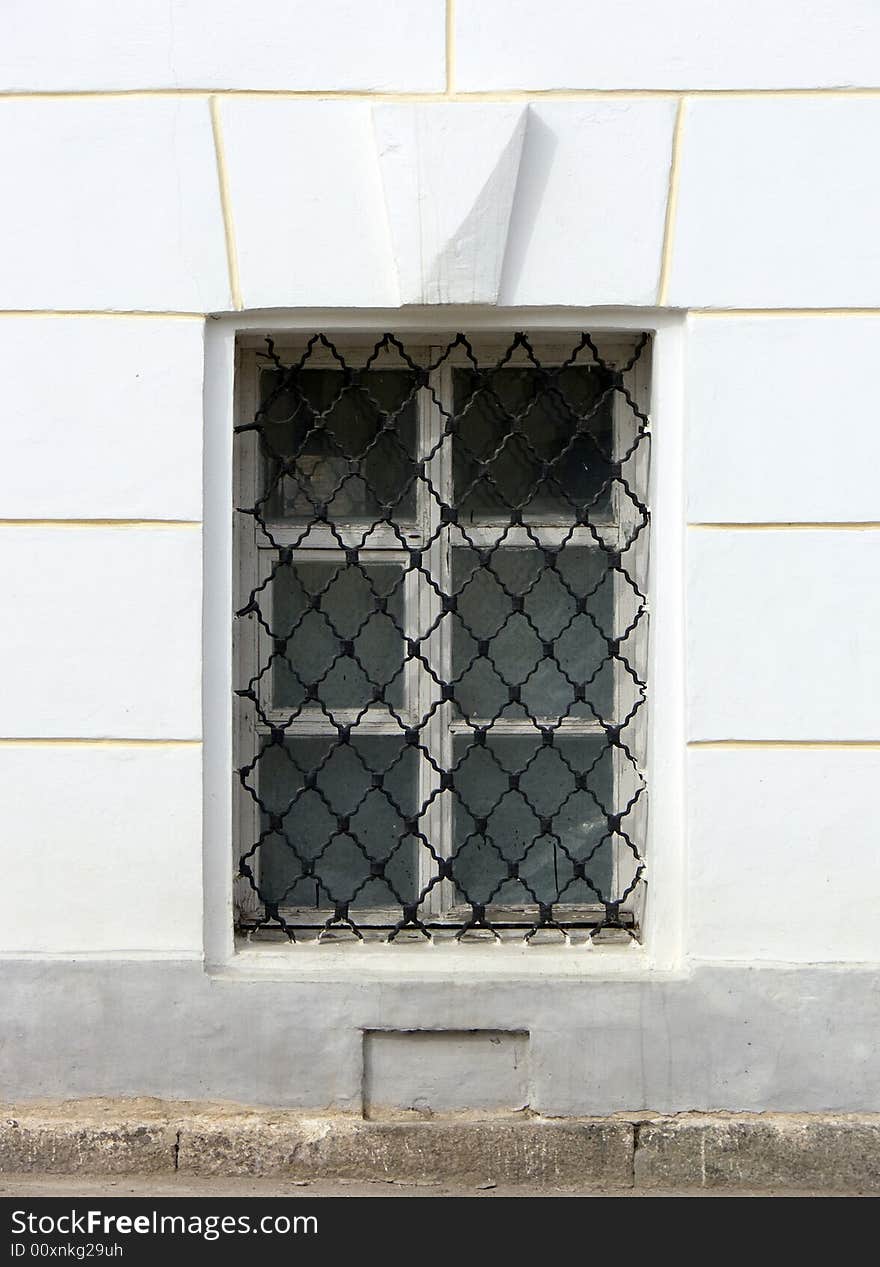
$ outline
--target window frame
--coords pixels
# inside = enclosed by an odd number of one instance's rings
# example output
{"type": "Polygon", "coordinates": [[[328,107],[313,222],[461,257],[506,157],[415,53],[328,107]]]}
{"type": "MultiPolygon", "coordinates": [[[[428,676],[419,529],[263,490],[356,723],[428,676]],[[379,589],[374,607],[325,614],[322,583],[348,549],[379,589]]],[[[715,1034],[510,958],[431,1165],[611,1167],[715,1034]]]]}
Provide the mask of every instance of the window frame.
{"type": "Polygon", "coordinates": [[[275,334],[307,335],[320,327],[358,336],[378,336],[388,328],[413,339],[438,325],[438,308],[415,305],[406,309],[270,308],[209,316],[204,327],[203,648],[203,949],[196,957],[216,981],[280,979],[350,987],[354,981],[429,987],[451,978],[477,984],[558,980],[678,977],[685,970],[686,888],[686,773],[685,570],[687,517],[684,478],[685,374],[690,323],[687,312],[657,308],[522,308],[454,306],[442,309],[443,327],[467,328],[474,336],[524,328],[565,338],[578,329],[610,335],[644,329],[652,334],[650,503],[651,535],[649,670],[651,689],[648,756],[651,814],[648,824],[649,883],[641,942],[587,944],[588,955],[568,947],[511,945],[500,955],[491,948],[414,945],[388,955],[371,946],[252,945],[233,932],[233,737],[232,728],[233,428],[236,423],[239,345],[275,334]]]}
{"type": "MultiPolygon", "coordinates": [[[[248,516],[236,515],[234,556],[242,595],[268,579],[272,552],[303,537],[303,525],[266,516],[271,538],[257,543],[258,529],[248,516]]],[[[605,366],[626,370],[624,383],[641,412],[649,412],[652,346],[650,336],[630,366],[644,332],[598,333],[595,343],[605,366]]],[[[489,519],[462,532],[456,524],[439,536],[428,553],[426,568],[447,593],[454,546],[490,545],[504,534],[507,546],[532,544],[524,530],[510,529],[509,521],[489,519]]],[[[250,422],[260,406],[260,375],[267,370],[265,335],[238,340],[236,395],[238,422],[250,422]]],[[[622,923],[639,933],[644,909],[645,884],[634,882],[639,864],[619,837],[611,843],[612,892],[635,885],[620,908],[622,923]]],[[[627,827],[645,853],[647,798],[647,699],[642,705],[628,741],[645,784],[627,827]]],[[[436,596],[412,571],[404,572],[404,626],[409,637],[431,624],[437,613],[436,596]]],[[[271,639],[255,622],[238,623],[234,674],[238,682],[248,681],[257,665],[266,663],[271,639]]],[[[235,465],[235,505],[255,505],[261,485],[257,437],[251,433],[236,440],[242,451],[235,465]]],[[[433,887],[419,910],[437,934],[436,924],[459,928],[467,909],[453,903],[454,882],[445,879],[433,887]]],[[[637,521],[624,513],[628,500],[617,482],[612,489],[613,515],[590,517],[608,545],[621,545],[637,521]]],[[[435,449],[444,418],[426,392],[418,392],[417,452],[423,457],[435,449]]],[[[433,394],[447,411],[453,408],[453,371],[473,365],[464,349],[455,347],[429,379],[433,394]]],[[[424,831],[445,857],[453,849],[453,812],[448,797],[429,806],[424,831]]],[[[240,857],[261,834],[260,809],[251,796],[237,796],[235,858],[240,857]]],[[[379,528],[358,551],[361,562],[406,564],[406,556],[391,529],[379,528]]],[[[637,419],[618,391],[612,395],[613,457],[619,459],[636,439],[637,419]]],[[[455,330],[438,328],[428,335],[405,338],[406,352],[419,364],[435,364],[454,337],[455,330]]],[[[470,733],[471,725],[464,718],[447,725],[436,715],[425,728],[426,742],[448,769],[454,735],[470,733]]],[[[237,766],[252,760],[270,724],[255,725],[252,709],[239,708],[236,732],[237,766]]],[[[342,549],[327,528],[311,529],[295,554],[301,563],[339,558],[342,549]]],[[[265,906],[247,879],[235,877],[235,924],[258,924],[265,916],[265,906]]],[[[566,335],[539,335],[529,340],[542,366],[560,364],[571,356],[574,329],[566,335]]],[[[481,368],[495,364],[509,351],[514,330],[468,338],[481,368]]],[[[405,660],[405,701],[402,711],[414,719],[427,711],[424,678],[414,660],[405,660]]],[[[627,555],[626,571],[635,575],[639,589],[647,595],[650,523],[639,530],[627,555]]],[[[303,932],[316,930],[333,916],[330,905],[307,908],[286,904],[279,907],[286,923],[303,932]]],[[[533,904],[492,903],[486,913],[492,924],[517,923],[520,938],[534,920],[533,904]]],[[[424,489],[418,484],[413,531],[406,534],[415,546],[434,535],[439,523],[435,504],[424,505],[424,489]]],[[[431,484],[453,504],[452,446],[440,446],[430,469],[431,484]]],[[[647,498],[651,429],[634,453],[626,476],[642,498],[647,498]]],[[[325,326],[323,330],[348,365],[376,343],[376,335],[344,336],[325,326]]],[[[628,660],[638,662],[641,680],[647,681],[648,612],[644,614],[626,651],[628,660]]],[[[452,649],[448,622],[443,623],[429,654],[446,681],[451,673],[452,649]]],[[[372,707],[358,724],[358,734],[399,736],[399,725],[372,707]]],[[[304,338],[273,331],[274,352],[286,366],[304,352],[304,338]]],[[[306,714],[295,721],[288,732],[304,738],[336,734],[332,723],[306,714]]],[[[362,908],[357,921],[361,930],[396,924],[400,908],[362,908]]],[[[599,923],[605,913],[602,903],[559,903],[569,917],[586,925],[599,923]]],[[[598,720],[566,719],[558,732],[573,738],[605,735],[598,720]]],[[[529,524],[532,532],[549,542],[572,531],[570,519],[529,524]]],[[[535,734],[532,721],[501,719],[492,726],[494,735],[535,734]]],[[[316,348],[309,357],[309,369],[338,368],[340,363],[327,348],[316,348]]],[[[612,749],[612,775],[615,792],[629,772],[623,751],[612,749]]],[[[629,588],[621,576],[613,573],[615,628],[629,588]]],[[[430,766],[420,758],[418,804],[424,804],[432,789],[430,766]]],[[[614,665],[614,716],[620,721],[622,667],[614,665]]],[[[420,891],[430,878],[429,861],[420,850],[418,879],[420,891]]],[[[363,540],[362,528],[336,521],[337,532],[363,540]]],[[[264,709],[270,722],[286,722],[290,708],[264,709]]],[[[521,349],[511,357],[504,368],[531,367],[521,349]]],[[[576,544],[599,549],[588,530],[582,531],[576,544]]],[[[344,928],[319,934],[320,941],[346,937],[344,928]]],[[[333,709],[335,718],[345,723],[346,711],[333,709]]],[[[249,862],[258,877],[259,853],[249,862]]],[[[553,929],[538,938],[559,938],[553,929]]],[[[396,368],[385,359],[378,368],[396,368]]]]}

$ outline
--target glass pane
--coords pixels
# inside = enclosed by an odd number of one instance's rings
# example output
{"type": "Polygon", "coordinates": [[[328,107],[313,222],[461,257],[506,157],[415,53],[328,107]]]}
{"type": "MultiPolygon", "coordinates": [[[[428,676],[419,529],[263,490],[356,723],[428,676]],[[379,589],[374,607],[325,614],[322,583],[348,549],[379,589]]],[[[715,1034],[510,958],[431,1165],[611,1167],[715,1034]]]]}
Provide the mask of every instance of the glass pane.
{"type": "Polygon", "coordinates": [[[260,798],[263,804],[262,829],[270,827],[269,813],[281,818],[281,826],[266,837],[260,849],[260,891],[265,902],[316,908],[351,902],[359,908],[402,904],[416,899],[418,841],[404,832],[404,817],[415,815],[417,792],[417,753],[395,737],[354,738],[346,745],[331,737],[295,738],[264,748],[257,765],[260,798]],[[314,874],[303,879],[306,865],[314,874]],[[314,787],[306,786],[313,775],[314,787]]]}
{"type": "Polygon", "coordinates": [[[276,708],[298,708],[307,698],[306,687],[314,687],[318,702],[331,709],[360,709],[381,697],[395,707],[402,707],[404,695],[404,653],[402,632],[404,617],[404,574],[401,568],[391,564],[297,562],[278,566],[271,583],[273,595],[272,630],[276,640],[272,674],[272,702],[276,708]]]}
{"type": "Polygon", "coordinates": [[[514,368],[492,372],[458,369],[453,374],[456,427],[453,443],[453,471],[455,498],[461,521],[506,519],[512,508],[523,508],[525,518],[570,520],[576,507],[589,507],[595,518],[608,517],[611,496],[601,490],[611,474],[612,442],[612,393],[601,399],[610,386],[610,375],[601,369],[576,366],[556,372],[514,368]]]}
{"type": "Polygon", "coordinates": [[[612,719],[614,675],[605,638],[614,634],[614,583],[602,550],[569,546],[557,550],[549,567],[542,550],[498,547],[482,567],[476,550],[461,547],[453,551],[452,577],[458,612],[453,618],[453,675],[457,707],[469,718],[515,717],[612,719]],[[575,698],[578,684],[583,685],[585,700],[575,698]],[[519,701],[510,702],[511,687],[519,693],[519,701]],[[585,610],[578,613],[578,600],[584,600],[585,610]],[[514,610],[522,598],[522,612],[514,610]]]}
{"type": "Polygon", "coordinates": [[[543,747],[539,736],[490,737],[484,746],[476,745],[470,736],[457,736],[454,742],[455,782],[454,877],[463,900],[484,904],[564,903],[589,904],[612,898],[613,845],[608,835],[607,815],[613,808],[613,757],[602,736],[556,738],[554,747],[543,747]],[[588,881],[575,876],[574,862],[583,862],[588,881]],[[586,775],[586,789],[577,788],[578,774],[586,775]],[[516,864],[518,876],[509,877],[510,863],[516,864]]]}
{"type": "Polygon", "coordinates": [[[362,376],[361,383],[347,385],[343,371],[330,369],[303,369],[286,381],[284,372],[273,369],[261,373],[261,395],[267,411],[261,432],[263,452],[267,518],[313,519],[322,505],[331,521],[346,522],[384,518],[411,519],[415,516],[415,463],[417,424],[414,374],[398,370],[372,370],[362,376]],[[292,469],[282,472],[283,462],[292,463],[292,469]]]}

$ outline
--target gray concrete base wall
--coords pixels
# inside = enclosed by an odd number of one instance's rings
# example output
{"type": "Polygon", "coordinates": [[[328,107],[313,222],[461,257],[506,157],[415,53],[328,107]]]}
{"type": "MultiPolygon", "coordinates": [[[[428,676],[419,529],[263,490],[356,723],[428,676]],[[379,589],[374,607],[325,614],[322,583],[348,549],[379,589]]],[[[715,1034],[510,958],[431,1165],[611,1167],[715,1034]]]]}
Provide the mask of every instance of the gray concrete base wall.
{"type": "Polygon", "coordinates": [[[452,1111],[521,1112],[563,1118],[649,1111],[665,1114],[691,1111],[869,1113],[880,1108],[880,975],[873,968],[700,966],[678,977],[503,981],[304,981],[212,975],[197,963],[6,960],[0,984],[0,1093],[7,1102],[141,1096],[275,1107],[415,1120],[452,1111]]]}

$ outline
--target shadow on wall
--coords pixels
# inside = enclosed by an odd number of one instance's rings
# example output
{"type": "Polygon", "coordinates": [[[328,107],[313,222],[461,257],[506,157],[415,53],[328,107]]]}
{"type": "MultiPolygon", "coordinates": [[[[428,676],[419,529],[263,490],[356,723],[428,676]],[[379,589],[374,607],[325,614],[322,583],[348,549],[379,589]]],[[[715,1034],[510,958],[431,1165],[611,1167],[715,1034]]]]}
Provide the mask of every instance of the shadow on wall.
{"type": "Polygon", "coordinates": [[[533,109],[526,110],[525,130],[499,284],[499,304],[507,303],[514,292],[533,238],[540,208],[544,200],[558,142],[553,132],[533,109]]]}

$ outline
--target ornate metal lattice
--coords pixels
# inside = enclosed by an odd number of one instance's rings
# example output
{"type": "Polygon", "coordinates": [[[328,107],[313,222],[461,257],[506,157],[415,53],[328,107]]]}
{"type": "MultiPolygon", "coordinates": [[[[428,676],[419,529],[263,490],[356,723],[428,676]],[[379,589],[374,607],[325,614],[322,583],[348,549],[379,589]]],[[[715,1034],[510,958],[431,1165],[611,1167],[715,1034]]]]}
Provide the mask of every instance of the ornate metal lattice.
{"type": "Polygon", "coordinates": [[[241,599],[236,622],[241,849],[237,923],[242,930],[276,929],[291,939],[586,938],[606,928],[635,933],[644,880],[647,506],[648,419],[643,406],[650,340],[581,334],[537,342],[522,334],[473,342],[461,334],[436,348],[385,335],[367,345],[315,335],[282,356],[271,338],[252,359],[252,408],[236,431],[238,490],[236,502],[241,599]]]}

